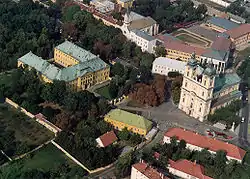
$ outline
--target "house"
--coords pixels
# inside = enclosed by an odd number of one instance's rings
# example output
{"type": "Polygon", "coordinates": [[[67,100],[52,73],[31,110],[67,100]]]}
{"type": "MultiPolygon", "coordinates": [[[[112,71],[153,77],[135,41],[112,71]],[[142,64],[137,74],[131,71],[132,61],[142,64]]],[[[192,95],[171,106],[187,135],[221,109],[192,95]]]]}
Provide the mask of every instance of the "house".
{"type": "Polygon", "coordinates": [[[143,117],[126,111],[119,109],[113,109],[105,116],[104,120],[109,123],[116,129],[121,130],[125,128],[126,128],[130,131],[145,136],[152,127],[152,122],[148,120],[143,117]]]}
{"type": "Polygon", "coordinates": [[[54,56],[53,63],[49,63],[48,61],[41,58],[30,52],[23,56],[18,59],[18,67],[22,67],[26,65],[30,68],[34,68],[38,73],[43,81],[47,83],[51,83],[55,80],[65,81],[67,86],[73,90],[78,91],[86,89],[92,86],[103,82],[109,80],[109,76],[110,68],[106,63],[97,56],[68,41],[66,41],[59,45],[54,48],[54,56]]]}
{"type": "Polygon", "coordinates": [[[169,160],[168,168],[170,173],[183,179],[191,179],[189,178],[196,179],[214,179],[210,177],[205,175],[205,171],[204,167],[200,165],[195,162],[187,161],[189,160],[183,159],[185,160],[172,161],[174,160],[169,160]]]}
{"type": "Polygon", "coordinates": [[[246,44],[250,42],[250,24],[243,24],[241,25],[236,28],[234,28],[225,32],[230,38],[235,45],[237,49],[238,48],[241,47],[241,46],[246,44]]]}
{"type": "Polygon", "coordinates": [[[171,72],[179,72],[180,74],[184,74],[184,73],[186,62],[175,60],[165,57],[159,57],[155,59],[152,66],[152,73],[168,76],[168,73],[171,72]]]}
{"type": "Polygon", "coordinates": [[[123,8],[131,8],[133,4],[134,0],[116,0],[117,4],[121,5],[123,8]]]}
{"type": "Polygon", "coordinates": [[[99,144],[96,146],[102,147],[106,147],[112,144],[116,141],[118,140],[114,132],[115,131],[112,131],[108,132],[102,135],[96,139],[97,144],[99,144]]]}
{"type": "Polygon", "coordinates": [[[225,106],[236,100],[241,99],[241,93],[239,90],[239,85],[241,80],[236,73],[216,74],[216,70],[211,62],[204,66],[201,66],[196,59],[194,54],[193,57],[190,59],[185,67],[185,71],[183,77],[183,81],[181,89],[180,101],[178,107],[188,115],[202,121],[206,120],[209,114],[214,112],[215,110],[225,106]]]}
{"type": "Polygon", "coordinates": [[[142,161],[139,163],[135,163],[137,164],[132,165],[131,173],[131,177],[129,178],[134,179],[170,179],[162,173],[158,171],[154,168],[146,163],[142,161]]]}
{"type": "Polygon", "coordinates": [[[212,17],[206,22],[206,26],[213,30],[220,32],[225,32],[225,31],[233,29],[238,27],[240,25],[238,24],[226,19],[218,17],[212,17]]]}
{"type": "Polygon", "coordinates": [[[95,7],[96,10],[102,13],[108,13],[114,11],[115,7],[115,3],[112,2],[107,0],[91,0],[90,3],[90,5],[95,7]]]}
{"type": "Polygon", "coordinates": [[[184,140],[186,141],[186,147],[190,150],[195,151],[200,151],[204,149],[207,149],[210,153],[215,154],[217,151],[222,150],[226,152],[226,156],[228,160],[235,160],[241,163],[246,153],[246,151],[237,146],[218,140],[214,138],[210,138],[188,130],[180,128],[170,128],[165,134],[163,139],[163,143],[170,143],[171,139],[171,137],[177,137],[177,141],[184,140]]]}

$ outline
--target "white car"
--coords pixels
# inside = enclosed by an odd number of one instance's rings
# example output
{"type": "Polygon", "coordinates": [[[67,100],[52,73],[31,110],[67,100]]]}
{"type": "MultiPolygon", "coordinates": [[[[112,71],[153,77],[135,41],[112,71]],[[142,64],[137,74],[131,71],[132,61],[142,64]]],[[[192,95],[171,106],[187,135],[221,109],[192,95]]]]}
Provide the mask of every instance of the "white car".
{"type": "Polygon", "coordinates": [[[246,101],[248,101],[248,97],[246,97],[246,101]]]}
{"type": "Polygon", "coordinates": [[[245,118],[243,117],[242,116],[241,123],[244,123],[245,122],[245,118]]]}

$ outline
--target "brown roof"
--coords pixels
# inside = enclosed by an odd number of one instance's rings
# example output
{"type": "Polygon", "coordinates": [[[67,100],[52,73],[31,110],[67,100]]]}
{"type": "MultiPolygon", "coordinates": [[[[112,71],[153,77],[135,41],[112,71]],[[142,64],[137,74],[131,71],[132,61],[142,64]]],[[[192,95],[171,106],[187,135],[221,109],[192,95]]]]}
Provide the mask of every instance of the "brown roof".
{"type": "Polygon", "coordinates": [[[99,137],[101,141],[102,142],[104,147],[105,147],[111,144],[117,140],[117,138],[114,132],[115,131],[112,131],[108,132],[99,137]]]}
{"type": "Polygon", "coordinates": [[[164,176],[163,178],[161,177],[161,173],[159,172],[158,171],[147,164],[145,163],[137,163],[132,166],[132,167],[136,169],[145,176],[151,179],[170,179],[168,177],[164,176]]]}
{"type": "Polygon", "coordinates": [[[213,43],[211,47],[211,48],[215,50],[226,51],[230,50],[232,48],[232,44],[231,40],[223,37],[217,37],[215,41],[213,43]]]}
{"type": "Polygon", "coordinates": [[[191,54],[195,52],[197,56],[198,55],[202,55],[205,51],[205,49],[197,47],[194,47],[190,45],[183,43],[182,43],[178,41],[166,41],[165,40],[164,45],[166,49],[170,49],[180,51],[182,52],[191,54]]]}
{"type": "Polygon", "coordinates": [[[169,165],[170,167],[175,169],[179,171],[181,171],[185,173],[200,179],[214,179],[208,176],[204,175],[204,167],[198,164],[192,162],[185,159],[184,160],[180,160],[175,162],[176,161],[170,160],[169,161],[169,165]]]}
{"type": "Polygon", "coordinates": [[[137,29],[140,30],[138,29],[143,29],[147,27],[151,26],[157,23],[155,20],[150,17],[146,17],[144,18],[132,21],[129,27],[128,26],[129,30],[137,29]]]}
{"type": "Polygon", "coordinates": [[[236,39],[234,38],[238,38],[249,33],[250,33],[250,24],[244,24],[240,25],[240,26],[227,31],[226,30],[226,35],[227,33],[230,37],[236,39]]]}
{"type": "Polygon", "coordinates": [[[189,144],[190,144],[201,147],[202,148],[207,148],[208,150],[216,152],[216,151],[223,150],[227,153],[227,156],[240,160],[242,160],[244,157],[246,153],[246,151],[237,146],[218,140],[201,135],[198,134],[191,131],[186,130],[181,128],[170,128],[165,134],[165,136],[170,137],[176,136],[178,140],[184,140],[189,144]]]}

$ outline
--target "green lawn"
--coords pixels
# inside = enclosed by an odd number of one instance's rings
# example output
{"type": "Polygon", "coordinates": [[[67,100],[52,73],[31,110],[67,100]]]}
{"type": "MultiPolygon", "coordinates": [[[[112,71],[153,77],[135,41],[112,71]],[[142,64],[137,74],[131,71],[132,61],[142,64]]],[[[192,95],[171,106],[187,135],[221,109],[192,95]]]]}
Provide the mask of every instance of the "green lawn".
{"type": "Polygon", "coordinates": [[[109,85],[105,86],[104,86],[95,90],[95,92],[99,94],[107,99],[110,99],[108,100],[112,99],[109,93],[109,85]]]}
{"type": "Polygon", "coordinates": [[[1,149],[10,157],[20,155],[31,150],[36,147],[53,138],[54,134],[50,131],[41,125],[39,124],[33,119],[28,118],[27,116],[20,112],[16,109],[10,108],[8,105],[4,104],[0,104],[0,143],[2,143],[4,147],[1,149]]]}
{"type": "Polygon", "coordinates": [[[176,37],[181,40],[185,42],[199,45],[204,46],[206,46],[206,43],[191,36],[187,34],[180,34],[182,35],[177,35],[176,37]]]}
{"type": "MultiPolygon", "coordinates": [[[[9,175],[9,173],[14,171],[16,172],[10,176],[15,177],[17,177],[16,178],[24,172],[36,169],[40,171],[42,171],[46,173],[56,173],[60,175],[67,176],[65,179],[70,178],[83,178],[78,176],[80,175],[78,174],[87,174],[87,172],[81,168],[66,156],[63,152],[56,148],[53,144],[49,143],[49,144],[43,147],[29,156],[11,163],[10,163],[2,168],[3,174],[3,176],[9,175]]],[[[1,179],[1,174],[0,177],[1,179]]]]}

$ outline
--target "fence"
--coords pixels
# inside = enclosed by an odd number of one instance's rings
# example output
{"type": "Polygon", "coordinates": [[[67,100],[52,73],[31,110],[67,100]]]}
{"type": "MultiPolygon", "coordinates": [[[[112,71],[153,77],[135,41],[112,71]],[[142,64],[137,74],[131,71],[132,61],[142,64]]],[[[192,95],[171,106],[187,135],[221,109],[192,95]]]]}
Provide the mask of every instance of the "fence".
{"type": "Polygon", "coordinates": [[[56,135],[58,135],[56,134],[62,130],[56,126],[48,121],[44,118],[40,119],[42,118],[37,117],[37,115],[33,115],[33,114],[29,112],[25,109],[21,107],[17,104],[8,98],[7,99],[6,97],[5,102],[8,104],[17,109],[20,109],[20,111],[29,117],[33,119],[35,118],[36,119],[35,121],[47,128],[47,129],[51,131],[56,135]]]}
{"type": "Polygon", "coordinates": [[[50,142],[60,150],[67,156],[76,163],[91,174],[98,172],[99,172],[106,169],[111,167],[111,165],[112,167],[114,163],[111,164],[104,167],[101,167],[94,170],[90,170],[75,158],[65,150],[58,144],[54,141],[53,140],[50,142]]]}

